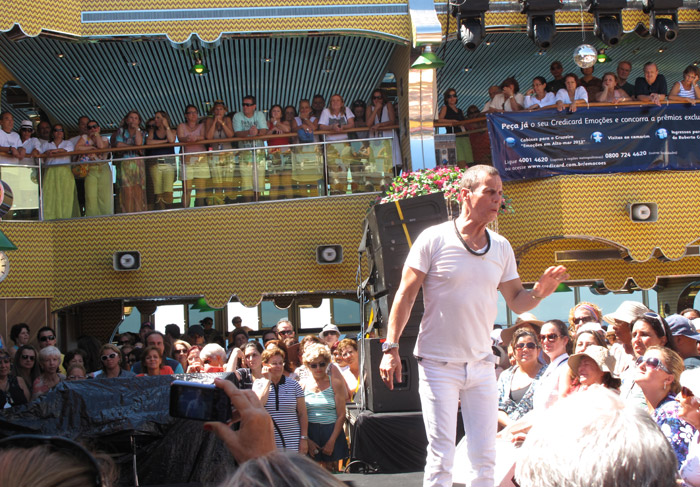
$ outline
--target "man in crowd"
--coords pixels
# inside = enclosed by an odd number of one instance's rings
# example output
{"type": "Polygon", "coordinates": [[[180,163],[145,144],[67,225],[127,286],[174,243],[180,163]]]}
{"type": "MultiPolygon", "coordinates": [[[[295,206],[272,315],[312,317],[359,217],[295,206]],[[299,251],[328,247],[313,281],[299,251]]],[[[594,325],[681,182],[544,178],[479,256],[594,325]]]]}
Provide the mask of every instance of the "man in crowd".
{"type": "Polygon", "coordinates": [[[232,324],[234,328],[238,328],[242,327],[242,318],[239,316],[234,316],[232,319],[232,324]]]}
{"type": "Polygon", "coordinates": [[[323,96],[319,94],[313,96],[311,105],[313,114],[317,120],[320,118],[322,112],[325,107],[325,100],[323,96]]]}
{"type": "Polygon", "coordinates": [[[486,113],[490,111],[491,107],[491,104],[496,95],[501,94],[502,90],[501,90],[500,86],[494,85],[488,88],[489,101],[487,102],[486,103],[481,111],[482,113],[486,113]]]}
{"type": "Polygon", "coordinates": [[[284,342],[284,344],[288,346],[296,344],[298,340],[297,339],[295,331],[291,322],[287,319],[284,318],[279,320],[276,326],[277,331],[278,339],[284,342]]]}
{"type": "MultiPolygon", "coordinates": [[[[165,347],[164,336],[161,332],[153,331],[146,335],[146,346],[154,346],[159,350],[163,358],[164,365],[170,366],[176,374],[184,373],[182,365],[177,361],[169,357],[165,353],[165,347]]],[[[138,361],[132,365],[132,371],[136,374],[142,373],[141,361],[138,361]]]]}
{"type": "Polygon", "coordinates": [[[550,72],[554,78],[552,80],[547,82],[547,90],[551,92],[556,94],[559,89],[565,88],[565,80],[563,76],[563,64],[559,61],[553,61],[550,66],[550,72]]]}
{"type": "Polygon", "coordinates": [[[339,341],[340,333],[339,329],[336,325],[330,324],[326,324],[323,328],[318,337],[325,342],[328,347],[332,347],[335,343],[339,341]]]}
{"type": "Polygon", "coordinates": [[[476,165],[466,171],[460,184],[461,213],[457,219],[427,229],[415,241],[405,262],[402,278],[390,314],[386,341],[381,348],[384,353],[380,367],[380,375],[387,386],[393,390],[393,379],[400,380],[402,370],[398,350],[400,337],[410,315],[416,297],[422,286],[425,308],[414,352],[419,363],[419,388],[428,442],[428,451],[423,485],[451,487],[454,456],[458,406],[460,400],[471,465],[477,475],[471,487],[494,487],[495,441],[497,422],[497,390],[490,334],[497,314],[497,296],[500,291],[510,309],[520,314],[535,307],[569,276],[563,266],[549,267],[530,291],[524,288],[518,275],[513,251],[507,240],[486,228],[497,216],[503,193],[501,179],[496,169],[490,166],[476,165]]]}
{"type": "Polygon", "coordinates": [[[636,78],[635,84],[634,95],[637,100],[652,102],[659,106],[661,102],[665,99],[668,91],[666,81],[664,76],[658,73],[658,69],[655,63],[649,62],[644,65],[644,76],[636,78]]]}
{"type": "MultiPolygon", "coordinates": [[[[51,327],[45,326],[39,329],[37,333],[37,338],[38,346],[39,350],[43,349],[47,347],[52,346],[58,348],[56,344],[57,340],[55,331],[51,327]]],[[[59,372],[65,375],[66,372],[63,366],[64,356],[63,352],[61,354],[59,365],[59,372]]]]}
{"type": "Polygon", "coordinates": [[[645,313],[650,311],[643,303],[632,301],[623,301],[614,312],[603,316],[603,320],[611,326],[615,334],[615,342],[610,349],[610,354],[614,356],[616,360],[615,367],[615,375],[617,376],[629,365],[629,361],[634,359],[634,352],[632,344],[632,336],[631,332],[634,322],[645,313]]]}
{"type": "Polygon", "coordinates": [[[37,127],[37,138],[43,142],[47,142],[50,140],[51,132],[51,126],[49,122],[41,120],[37,127]]]}
{"type": "Polygon", "coordinates": [[[18,164],[20,160],[25,157],[25,150],[19,135],[13,131],[14,125],[14,118],[10,112],[2,112],[0,115],[0,164],[18,164]]]}
{"type": "Polygon", "coordinates": [[[630,74],[632,69],[632,64],[628,61],[624,60],[619,62],[617,68],[618,84],[619,88],[625,91],[628,95],[633,96],[634,92],[634,85],[628,82],[628,78],[630,74]]]}
{"type": "Polygon", "coordinates": [[[698,356],[698,344],[700,341],[700,335],[693,324],[686,318],[677,313],[666,317],[666,320],[672,333],[675,344],[676,350],[680,356],[684,359],[685,370],[700,367],[700,356],[698,356]]]}
{"type": "Polygon", "coordinates": [[[187,333],[187,338],[191,345],[198,345],[202,346],[205,345],[204,332],[204,328],[200,325],[196,324],[189,327],[187,333]]]}

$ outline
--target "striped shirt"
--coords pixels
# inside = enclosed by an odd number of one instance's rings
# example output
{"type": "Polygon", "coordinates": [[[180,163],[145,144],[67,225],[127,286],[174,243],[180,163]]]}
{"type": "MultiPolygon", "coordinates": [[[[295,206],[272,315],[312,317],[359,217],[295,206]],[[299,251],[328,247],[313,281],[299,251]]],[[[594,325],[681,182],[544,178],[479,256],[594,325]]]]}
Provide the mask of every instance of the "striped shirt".
{"type": "Polygon", "coordinates": [[[309,423],[322,424],[334,424],[337,419],[335,400],[332,384],[323,391],[317,392],[312,392],[309,390],[304,390],[304,395],[306,404],[309,423]]]}
{"type": "Polygon", "coordinates": [[[275,427],[275,442],[278,449],[286,448],[287,450],[298,451],[301,433],[299,419],[297,413],[297,398],[304,398],[304,393],[298,382],[292,379],[287,378],[283,375],[277,385],[270,383],[269,388],[269,393],[265,407],[282,433],[284,440],[284,447],[278,431],[275,427]]]}

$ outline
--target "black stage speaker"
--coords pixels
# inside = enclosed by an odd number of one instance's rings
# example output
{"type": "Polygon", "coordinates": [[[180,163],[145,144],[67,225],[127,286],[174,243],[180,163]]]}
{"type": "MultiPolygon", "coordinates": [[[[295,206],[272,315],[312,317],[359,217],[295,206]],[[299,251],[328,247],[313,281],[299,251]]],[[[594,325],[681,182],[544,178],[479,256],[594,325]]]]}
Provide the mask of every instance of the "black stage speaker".
{"type": "Polygon", "coordinates": [[[364,380],[366,408],[376,413],[383,412],[393,412],[416,411],[422,410],[418,390],[418,365],[413,353],[416,341],[416,337],[406,337],[400,339],[399,353],[402,365],[402,378],[400,383],[394,383],[394,390],[389,390],[380,378],[379,366],[383,356],[380,339],[365,339],[364,350],[364,361],[365,365],[364,380]]]}
{"type": "MultiPolygon", "coordinates": [[[[377,301],[375,308],[377,319],[374,324],[380,331],[380,336],[385,331],[394,297],[400,283],[403,266],[410,249],[409,240],[412,244],[422,231],[429,227],[447,221],[447,207],[442,193],[437,193],[399,201],[400,211],[394,202],[374,206],[365,221],[366,237],[363,243],[366,247],[370,272],[367,288],[369,296],[377,301]]],[[[404,336],[416,336],[423,311],[422,292],[417,298],[410,318],[404,331],[404,336]]]]}

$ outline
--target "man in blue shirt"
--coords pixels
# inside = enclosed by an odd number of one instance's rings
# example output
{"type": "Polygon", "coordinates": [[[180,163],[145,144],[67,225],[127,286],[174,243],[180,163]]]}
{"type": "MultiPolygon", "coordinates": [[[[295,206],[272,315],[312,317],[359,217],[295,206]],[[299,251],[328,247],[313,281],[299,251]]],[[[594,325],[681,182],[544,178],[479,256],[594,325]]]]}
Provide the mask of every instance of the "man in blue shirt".
{"type": "Polygon", "coordinates": [[[635,82],[634,96],[640,101],[649,101],[654,103],[659,106],[666,96],[668,91],[666,81],[664,76],[658,73],[658,69],[655,63],[649,62],[644,65],[644,77],[638,77],[635,82]]]}

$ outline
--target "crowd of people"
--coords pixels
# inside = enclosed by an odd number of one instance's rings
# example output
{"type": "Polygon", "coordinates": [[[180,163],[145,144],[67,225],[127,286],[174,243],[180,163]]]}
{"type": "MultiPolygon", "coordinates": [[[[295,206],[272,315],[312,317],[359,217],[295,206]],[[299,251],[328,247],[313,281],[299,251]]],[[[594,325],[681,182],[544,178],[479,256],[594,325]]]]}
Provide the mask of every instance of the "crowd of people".
{"type": "Polygon", "coordinates": [[[6,408],[22,405],[43,395],[63,381],[94,380],[188,373],[228,373],[229,378],[241,388],[254,390],[277,425],[276,443],[279,448],[307,454],[331,471],[338,469],[339,462],[347,458],[348,450],[344,428],[346,403],[353,400],[359,381],[359,360],[356,341],[350,337],[341,339],[339,327],[331,324],[325,326],[319,335],[308,335],[299,341],[291,321],[283,319],[264,333],[262,340],[249,339],[249,329],[243,326],[240,317],[232,319],[233,327],[226,339],[214,329],[212,318],[205,318],[198,324],[190,326],[183,337],[177,324],[166,325],[164,334],[155,330],[150,322],[142,323],[139,333],[124,332],[116,337],[116,343],[101,343],[93,337],[80,337],[77,348],[64,353],[58,348],[56,332],[50,327],[41,327],[36,336],[37,349],[30,342],[29,326],[22,322],[11,327],[10,340],[14,345],[0,351],[0,403],[6,408]]]}
{"type": "Polygon", "coordinates": [[[568,323],[557,319],[542,322],[529,313],[522,315],[514,326],[503,330],[496,328],[492,336],[495,352],[502,359],[497,368],[498,382],[499,438],[519,445],[528,439],[530,430],[543,421],[549,421],[549,408],[559,401],[592,388],[604,388],[613,392],[627,407],[644,411],[655,421],[673,452],[677,474],[688,486],[700,486],[700,412],[700,400],[695,397],[700,385],[700,363],[700,334],[695,327],[700,324],[700,311],[689,308],[665,318],[638,302],[625,301],[613,312],[606,314],[595,303],[581,302],[570,310],[568,323]]]}
{"type": "MultiPolygon", "coordinates": [[[[10,112],[0,113],[0,166],[21,165],[40,166],[43,177],[44,219],[66,218],[173,208],[174,185],[179,175],[183,182],[183,195],[194,195],[194,206],[202,206],[252,200],[265,186],[266,170],[270,172],[270,186],[277,196],[290,196],[291,152],[290,144],[384,137],[395,137],[395,132],[385,128],[396,124],[396,110],[382,89],[373,90],[369,104],[360,98],[347,107],[341,95],[333,94],[327,104],[322,94],[300,101],[298,107],[272,105],[266,114],[258,109],[255,97],[250,94],[242,98],[240,112],[230,112],[222,99],[213,102],[210,112],[203,117],[195,105],[185,106],[183,123],[175,124],[167,112],[160,110],[145,122],[138,110],[128,112],[110,136],[105,135],[97,120],[82,115],[77,122],[78,134],[69,138],[63,124],[42,120],[36,125],[30,120],[21,121],[19,133],[14,131],[15,120],[10,112]],[[267,146],[267,157],[253,157],[249,151],[237,155],[219,151],[267,146]],[[113,204],[113,177],[109,162],[109,153],[123,160],[116,164],[117,204],[113,204]],[[182,144],[182,164],[178,170],[175,158],[177,144],[182,144]]],[[[401,165],[398,143],[392,144],[394,152],[380,141],[358,141],[329,146],[330,159],[337,166],[338,178],[343,179],[351,166],[364,165],[371,160],[393,158],[394,165],[401,165]]],[[[24,176],[27,181],[18,181],[17,185],[26,184],[30,177],[36,182],[36,174],[30,171],[16,174],[10,169],[0,169],[4,179],[24,176]]],[[[183,206],[191,206],[190,198],[183,196],[183,206]]]]}

